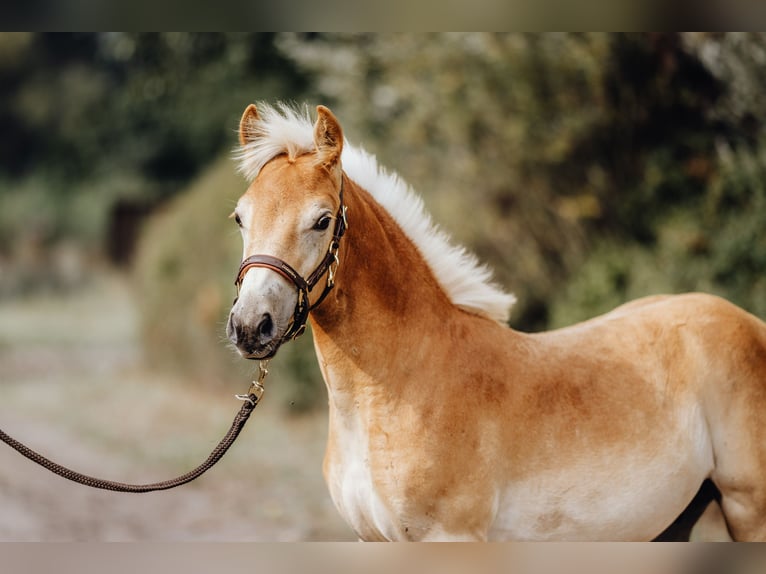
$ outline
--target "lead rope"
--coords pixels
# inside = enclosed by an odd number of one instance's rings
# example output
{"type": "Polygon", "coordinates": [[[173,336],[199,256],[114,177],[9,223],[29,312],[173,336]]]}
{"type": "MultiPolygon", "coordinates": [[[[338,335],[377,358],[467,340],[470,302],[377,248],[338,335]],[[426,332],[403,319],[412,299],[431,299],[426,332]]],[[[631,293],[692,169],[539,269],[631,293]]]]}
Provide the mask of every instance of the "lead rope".
{"type": "Polygon", "coordinates": [[[141,493],[171,489],[189,483],[203,474],[218,462],[236,440],[252,412],[260,401],[264,391],[263,382],[268,372],[266,368],[268,361],[260,361],[259,366],[259,376],[257,381],[253,381],[246,395],[235,395],[237,399],[243,401],[242,407],[236,415],[230,429],[204,462],[192,471],[171,480],[139,485],[117,482],[93,477],[76,472],[46,458],[8,435],[0,429],[0,439],[24,456],[54,473],[74,482],[95,488],[120,492],[141,493]]]}

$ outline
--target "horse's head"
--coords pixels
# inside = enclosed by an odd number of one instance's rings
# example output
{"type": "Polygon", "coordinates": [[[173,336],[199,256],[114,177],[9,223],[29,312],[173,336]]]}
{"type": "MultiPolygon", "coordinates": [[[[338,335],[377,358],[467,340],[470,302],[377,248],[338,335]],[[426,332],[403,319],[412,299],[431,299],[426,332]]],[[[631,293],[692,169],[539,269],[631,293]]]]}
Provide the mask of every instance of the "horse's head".
{"type": "Polygon", "coordinates": [[[232,307],[227,324],[227,336],[245,358],[262,359],[272,357],[283,342],[302,333],[310,307],[328,292],[336,266],[338,242],[345,229],[344,210],[342,203],[342,171],[340,158],[343,144],[342,130],[335,116],[325,107],[317,107],[318,116],[313,132],[313,144],[302,150],[279,146],[279,137],[260,117],[255,106],[251,105],[245,110],[240,123],[239,136],[242,154],[261,155],[255,179],[238,202],[232,216],[240,228],[243,241],[243,261],[237,276],[238,297],[232,307]]]}

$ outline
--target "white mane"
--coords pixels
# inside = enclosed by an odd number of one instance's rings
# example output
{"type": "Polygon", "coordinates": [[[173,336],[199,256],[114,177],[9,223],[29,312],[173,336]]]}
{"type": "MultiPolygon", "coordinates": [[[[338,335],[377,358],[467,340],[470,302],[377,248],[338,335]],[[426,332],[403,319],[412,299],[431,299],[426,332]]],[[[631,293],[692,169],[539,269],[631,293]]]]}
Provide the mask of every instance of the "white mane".
{"type": "MultiPolygon", "coordinates": [[[[453,303],[461,309],[502,322],[507,321],[510,309],[516,298],[491,282],[491,271],[463,247],[453,245],[445,232],[441,231],[424,208],[423,202],[401,178],[379,166],[375,158],[360,148],[351,145],[345,141],[341,159],[343,168],[349,178],[368,191],[392,216],[417,247],[432,270],[436,278],[453,303]]],[[[313,150],[313,125],[306,106],[301,110],[282,104],[275,107],[259,102],[257,106],[261,120],[257,126],[254,141],[239,148],[234,155],[240,170],[249,180],[254,179],[266,163],[283,152],[295,157],[313,150]]]]}

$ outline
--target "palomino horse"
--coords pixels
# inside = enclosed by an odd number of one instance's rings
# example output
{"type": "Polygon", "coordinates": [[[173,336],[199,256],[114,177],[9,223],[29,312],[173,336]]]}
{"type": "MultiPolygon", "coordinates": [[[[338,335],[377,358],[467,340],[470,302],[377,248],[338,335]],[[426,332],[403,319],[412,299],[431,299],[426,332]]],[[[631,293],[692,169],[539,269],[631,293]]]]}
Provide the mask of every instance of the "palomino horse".
{"type": "Polygon", "coordinates": [[[315,126],[304,112],[283,106],[248,106],[240,123],[239,166],[252,182],[232,213],[242,231],[244,260],[237,278],[239,293],[228,320],[227,335],[245,358],[264,359],[273,356],[283,342],[301,332],[309,311],[317,356],[329,395],[329,433],[323,471],[337,509],[362,540],[419,540],[648,540],[659,534],[683,510],[707,478],[717,486],[727,527],[736,540],[766,540],[766,323],[719,298],[701,294],[647,297],[581,324],[546,333],[524,334],[507,327],[507,312],[514,299],[489,281],[489,271],[439,231],[405,183],[378,167],[373,157],[345,143],[339,122],[327,108],[318,106],[315,126]]]}

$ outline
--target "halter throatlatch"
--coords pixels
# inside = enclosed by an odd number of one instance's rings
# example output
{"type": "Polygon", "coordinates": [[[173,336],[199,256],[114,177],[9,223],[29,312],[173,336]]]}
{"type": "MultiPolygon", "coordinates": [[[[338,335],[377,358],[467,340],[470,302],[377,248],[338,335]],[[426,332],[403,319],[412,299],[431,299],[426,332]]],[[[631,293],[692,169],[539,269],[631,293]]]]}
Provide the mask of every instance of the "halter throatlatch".
{"type": "Polygon", "coordinates": [[[284,261],[271,255],[259,254],[250,256],[243,260],[239,268],[235,281],[238,295],[245,275],[252,267],[261,267],[269,269],[281,275],[294,285],[297,291],[297,300],[292,321],[282,340],[294,340],[305,332],[309,312],[315,308],[322,302],[334,285],[335,272],[339,263],[338,254],[341,239],[347,228],[346,207],[343,201],[343,193],[344,183],[342,178],[339,196],[340,205],[336,215],[333,235],[326,255],[314,271],[305,279],[291,266],[284,261]],[[324,274],[328,275],[324,290],[320,296],[314,303],[310,304],[309,295],[324,274]]]}

